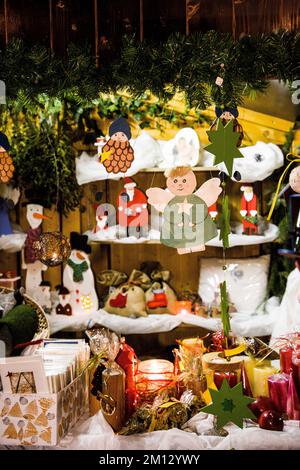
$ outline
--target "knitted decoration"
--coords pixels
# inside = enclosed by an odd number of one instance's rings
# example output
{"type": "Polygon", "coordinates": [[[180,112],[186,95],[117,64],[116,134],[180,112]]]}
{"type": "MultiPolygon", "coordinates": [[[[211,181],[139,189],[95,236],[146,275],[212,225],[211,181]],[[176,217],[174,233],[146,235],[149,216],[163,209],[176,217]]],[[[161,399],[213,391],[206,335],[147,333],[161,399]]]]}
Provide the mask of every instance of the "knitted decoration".
{"type": "Polygon", "coordinates": [[[11,333],[12,337],[13,346],[30,341],[34,336],[38,328],[38,316],[35,310],[31,306],[23,304],[24,305],[18,305],[8,312],[4,318],[0,319],[0,331],[2,330],[2,326],[6,325],[11,333]]]}
{"type": "Polygon", "coordinates": [[[73,270],[73,281],[75,282],[79,282],[83,281],[83,272],[87,271],[89,268],[88,263],[85,261],[79,264],[75,263],[70,259],[67,262],[67,263],[73,270]]]}

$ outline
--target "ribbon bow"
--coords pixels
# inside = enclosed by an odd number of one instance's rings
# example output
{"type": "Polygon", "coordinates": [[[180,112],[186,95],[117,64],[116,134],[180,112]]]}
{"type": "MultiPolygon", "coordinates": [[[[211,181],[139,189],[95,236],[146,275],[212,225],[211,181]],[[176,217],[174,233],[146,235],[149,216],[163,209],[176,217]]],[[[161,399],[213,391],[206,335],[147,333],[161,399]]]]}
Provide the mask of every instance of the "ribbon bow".
{"type": "Polygon", "coordinates": [[[284,170],[278,182],[277,188],[273,199],[269,213],[267,217],[267,221],[270,221],[272,215],[277,201],[281,185],[289,169],[292,164],[297,162],[300,163],[300,156],[292,155],[294,154],[290,153],[286,157],[289,162],[289,163],[284,170]]]}
{"type": "Polygon", "coordinates": [[[102,285],[105,286],[113,286],[115,287],[127,281],[128,277],[126,273],[117,271],[115,270],[106,270],[101,272],[100,272],[97,277],[97,282],[102,285]]]}
{"type": "Polygon", "coordinates": [[[134,269],[131,273],[127,283],[130,285],[136,285],[140,287],[144,290],[148,289],[151,285],[151,280],[147,274],[141,271],[137,270],[134,269]]]}
{"type": "Polygon", "coordinates": [[[154,281],[162,281],[166,282],[169,281],[170,277],[170,271],[168,270],[164,270],[158,271],[160,270],[153,270],[151,274],[151,279],[154,281]]]}

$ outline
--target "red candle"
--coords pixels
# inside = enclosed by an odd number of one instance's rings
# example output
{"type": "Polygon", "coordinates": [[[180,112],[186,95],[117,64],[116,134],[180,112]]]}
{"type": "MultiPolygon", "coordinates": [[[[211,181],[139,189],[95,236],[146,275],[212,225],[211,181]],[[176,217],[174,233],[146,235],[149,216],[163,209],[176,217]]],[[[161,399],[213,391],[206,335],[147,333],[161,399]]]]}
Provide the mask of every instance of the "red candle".
{"type": "Polygon", "coordinates": [[[279,352],[280,352],[280,364],[281,372],[284,373],[289,374],[292,370],[292,357],[293,351],[292,347],[288,346],[284,346],[286,347],[281,348],[279,352]]]}
{"type": "Polygon", "coordinates": [[[300,402],[297,393],[294,381],[293,375],[291,372],[289,380],[289,384],[287,400],[287,415],[289,419],[294,420],[300,420],[300,402]]]}
{"type": "Polygon", "coordinates": [[[281,373],[272,375],[268,379],[268,383],[269,395],[271,399],[274,403],[278,412],[282,413],[286,413],[287,401],[288,393],[289,379],[289,375],[285,373],[281,373]]]}
{"type": "Polygon", "coordinates": [[[294,350],[292,357],[292,372],[295,385],[299,398],[300,396],[300,351],[299,349],[295,351],[294,350]]]}
{"type": "Polygon", "coordinates": [[[228,383],[231,388],[237,385],[237,374],[234,372],[229,372],[215,371],[214,374],[214,382],[217,388],[220,389],[222,385],[223,380],[226,379],[228,383]]]}

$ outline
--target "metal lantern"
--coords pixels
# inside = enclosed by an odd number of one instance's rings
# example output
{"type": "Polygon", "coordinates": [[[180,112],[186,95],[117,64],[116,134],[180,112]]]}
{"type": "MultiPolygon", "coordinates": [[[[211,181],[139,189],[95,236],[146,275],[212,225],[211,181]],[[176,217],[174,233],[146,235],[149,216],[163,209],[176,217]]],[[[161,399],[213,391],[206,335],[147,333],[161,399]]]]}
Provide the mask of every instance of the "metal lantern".
{"type": "Polygon", "coordinates": [[[56,266],[61,264],[69,258],[71,253],[71,248],[70,241],[62,233],[58,232],[46,232],[40,235],[39,240],[33,243],[33,247],[36,257],[44,264],[50,267],[56,266]]]}

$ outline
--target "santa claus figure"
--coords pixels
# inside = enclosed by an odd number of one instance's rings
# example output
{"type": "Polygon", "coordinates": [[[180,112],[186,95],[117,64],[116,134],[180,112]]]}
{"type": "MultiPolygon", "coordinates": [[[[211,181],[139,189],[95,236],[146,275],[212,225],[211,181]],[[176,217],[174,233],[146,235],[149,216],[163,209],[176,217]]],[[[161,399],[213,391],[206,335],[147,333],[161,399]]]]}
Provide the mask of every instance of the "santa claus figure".
{"type": "MultiPolygon", "coordinates": [[[[112,123],[109,129],[109,134],[110,138],[106,144],[102,148],[100,160],[108,173],[125,173],[131,166],[134,159],[134,155],[133,150],[129,142],[131,135],[130,127],[126,119],[121,117],[112,123]]],[[[100,147],[101,149],[101,142],[99,142],[100,147]]]]}
{"type": "Polygon", "coordinates": [[[118,197],[117,205],[118,211],[118,222],[121,229],[120,233],[126,237],[128,236],[143,237],[147,237],[148,233],[148,221],[147,198],[145,194],[141,190],[136,187],[137,186],[134,180],[128,177],[124,178],[124,190],[122,190],[118,197]]]}
{"type": "Polygon", "coordinates": [[[250,235],[256,234],[258,229],[257,210],[257,198],[253,191],[253,186],[242,186],[240,190],[244,193],[241,199],[241,208],[240,213],[242,217],[243,229],[243,234],[250,235]]]}

